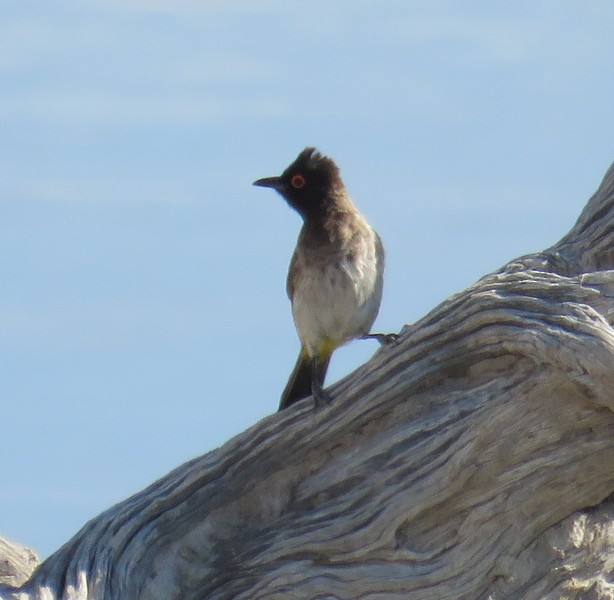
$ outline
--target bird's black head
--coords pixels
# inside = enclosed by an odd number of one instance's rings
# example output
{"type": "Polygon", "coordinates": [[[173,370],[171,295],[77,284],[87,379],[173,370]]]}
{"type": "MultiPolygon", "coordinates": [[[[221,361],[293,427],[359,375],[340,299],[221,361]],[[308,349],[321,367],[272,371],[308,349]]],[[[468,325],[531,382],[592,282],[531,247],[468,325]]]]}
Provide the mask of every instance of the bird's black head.
{"type": "Polygon", "coordinates": [[[339,193],[343,192],[344,187],[337,166],[332,159],[322,155],[314,147],[307,147],[298,156],[293,163],[288,166],[280,176],[261,179],[254,182],[256,186],[273,188],[279,192],[304,218],[323,213],[329,204],[334,202],[339,193]]]}

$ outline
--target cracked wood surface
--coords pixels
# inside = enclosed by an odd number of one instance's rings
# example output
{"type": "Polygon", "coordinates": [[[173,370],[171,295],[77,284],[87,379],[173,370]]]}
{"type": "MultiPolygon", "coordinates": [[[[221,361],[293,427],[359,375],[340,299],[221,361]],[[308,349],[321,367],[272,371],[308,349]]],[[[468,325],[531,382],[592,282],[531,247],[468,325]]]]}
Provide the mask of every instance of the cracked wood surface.
{"type": "Polygon", "coordinates": [[[330,389],[335,400],[330,407],[314,412],[311,399],[267,418],[218,449],[188,463],[88,523],[74,538],[44,562],[23,587],[0,586],[0,600],[110,599],[117,600],[207,599],[448,600],[614,599],[614,289],[614,164],[569,234],[551,249],[515,260],[441,304],[420,321],[403,329],[399,343],[383,347],[373,359],[330,389]]]}

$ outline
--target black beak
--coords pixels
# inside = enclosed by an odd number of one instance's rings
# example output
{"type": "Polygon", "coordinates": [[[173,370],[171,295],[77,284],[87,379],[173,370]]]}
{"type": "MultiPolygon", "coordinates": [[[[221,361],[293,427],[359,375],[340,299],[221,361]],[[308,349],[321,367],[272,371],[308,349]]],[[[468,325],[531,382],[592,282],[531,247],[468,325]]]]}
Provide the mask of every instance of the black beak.
{"type": "Polygon", "coordinates": [[[280,177],[268,177],[266,178],[259,179],[253,182],[253,185],[261,187],[265,187],[272,188],[276,190],[281,190],[283,184],[280,177]]]}

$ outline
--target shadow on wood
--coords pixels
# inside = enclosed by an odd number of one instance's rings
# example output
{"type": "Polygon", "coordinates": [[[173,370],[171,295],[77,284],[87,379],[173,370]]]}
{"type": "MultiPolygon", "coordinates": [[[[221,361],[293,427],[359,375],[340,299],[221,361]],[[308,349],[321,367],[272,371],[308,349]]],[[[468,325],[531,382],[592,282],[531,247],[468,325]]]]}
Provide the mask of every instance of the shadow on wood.
{"type": "Polygon", "coordinates": [[[143,491],[103,513],[42,564],[21,588],[0,587],[0,598],[16,600],[53,599],[163,600],[173,599],[300,600],[585,599],[614,599],[614,330],[614,165],[568,235],[545,252],[521,257],[440,305],[421,321],[404,329],[399,343],[382,348],[372,360],[331,389],[335,400],[330,407],[314,412],[310,399],[265,419],[215,451],[182,466],[143,491]]]}

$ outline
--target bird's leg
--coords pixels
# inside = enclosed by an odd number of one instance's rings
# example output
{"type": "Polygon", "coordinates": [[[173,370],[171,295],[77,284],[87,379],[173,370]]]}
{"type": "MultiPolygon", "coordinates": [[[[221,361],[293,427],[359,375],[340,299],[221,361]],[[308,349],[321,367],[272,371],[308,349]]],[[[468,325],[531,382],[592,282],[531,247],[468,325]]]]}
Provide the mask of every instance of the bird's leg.
{"type": "Polygon", "coordinates": [[[375,339],[382,345],[389,344],[395,342],[399,339],[399,335],[395,333],[371,333],[365,334],[360,339],[375,339]]]}
{"type": "Polygon", "coordinates": [[[312,358],[312,364],[311,383],[312,393],[316,408],[321,408],[331,403],[331,397],[324,389],[323,385],[327,363],[326,361],[322,361],[320,357],[316,356],[312,358]]]}

